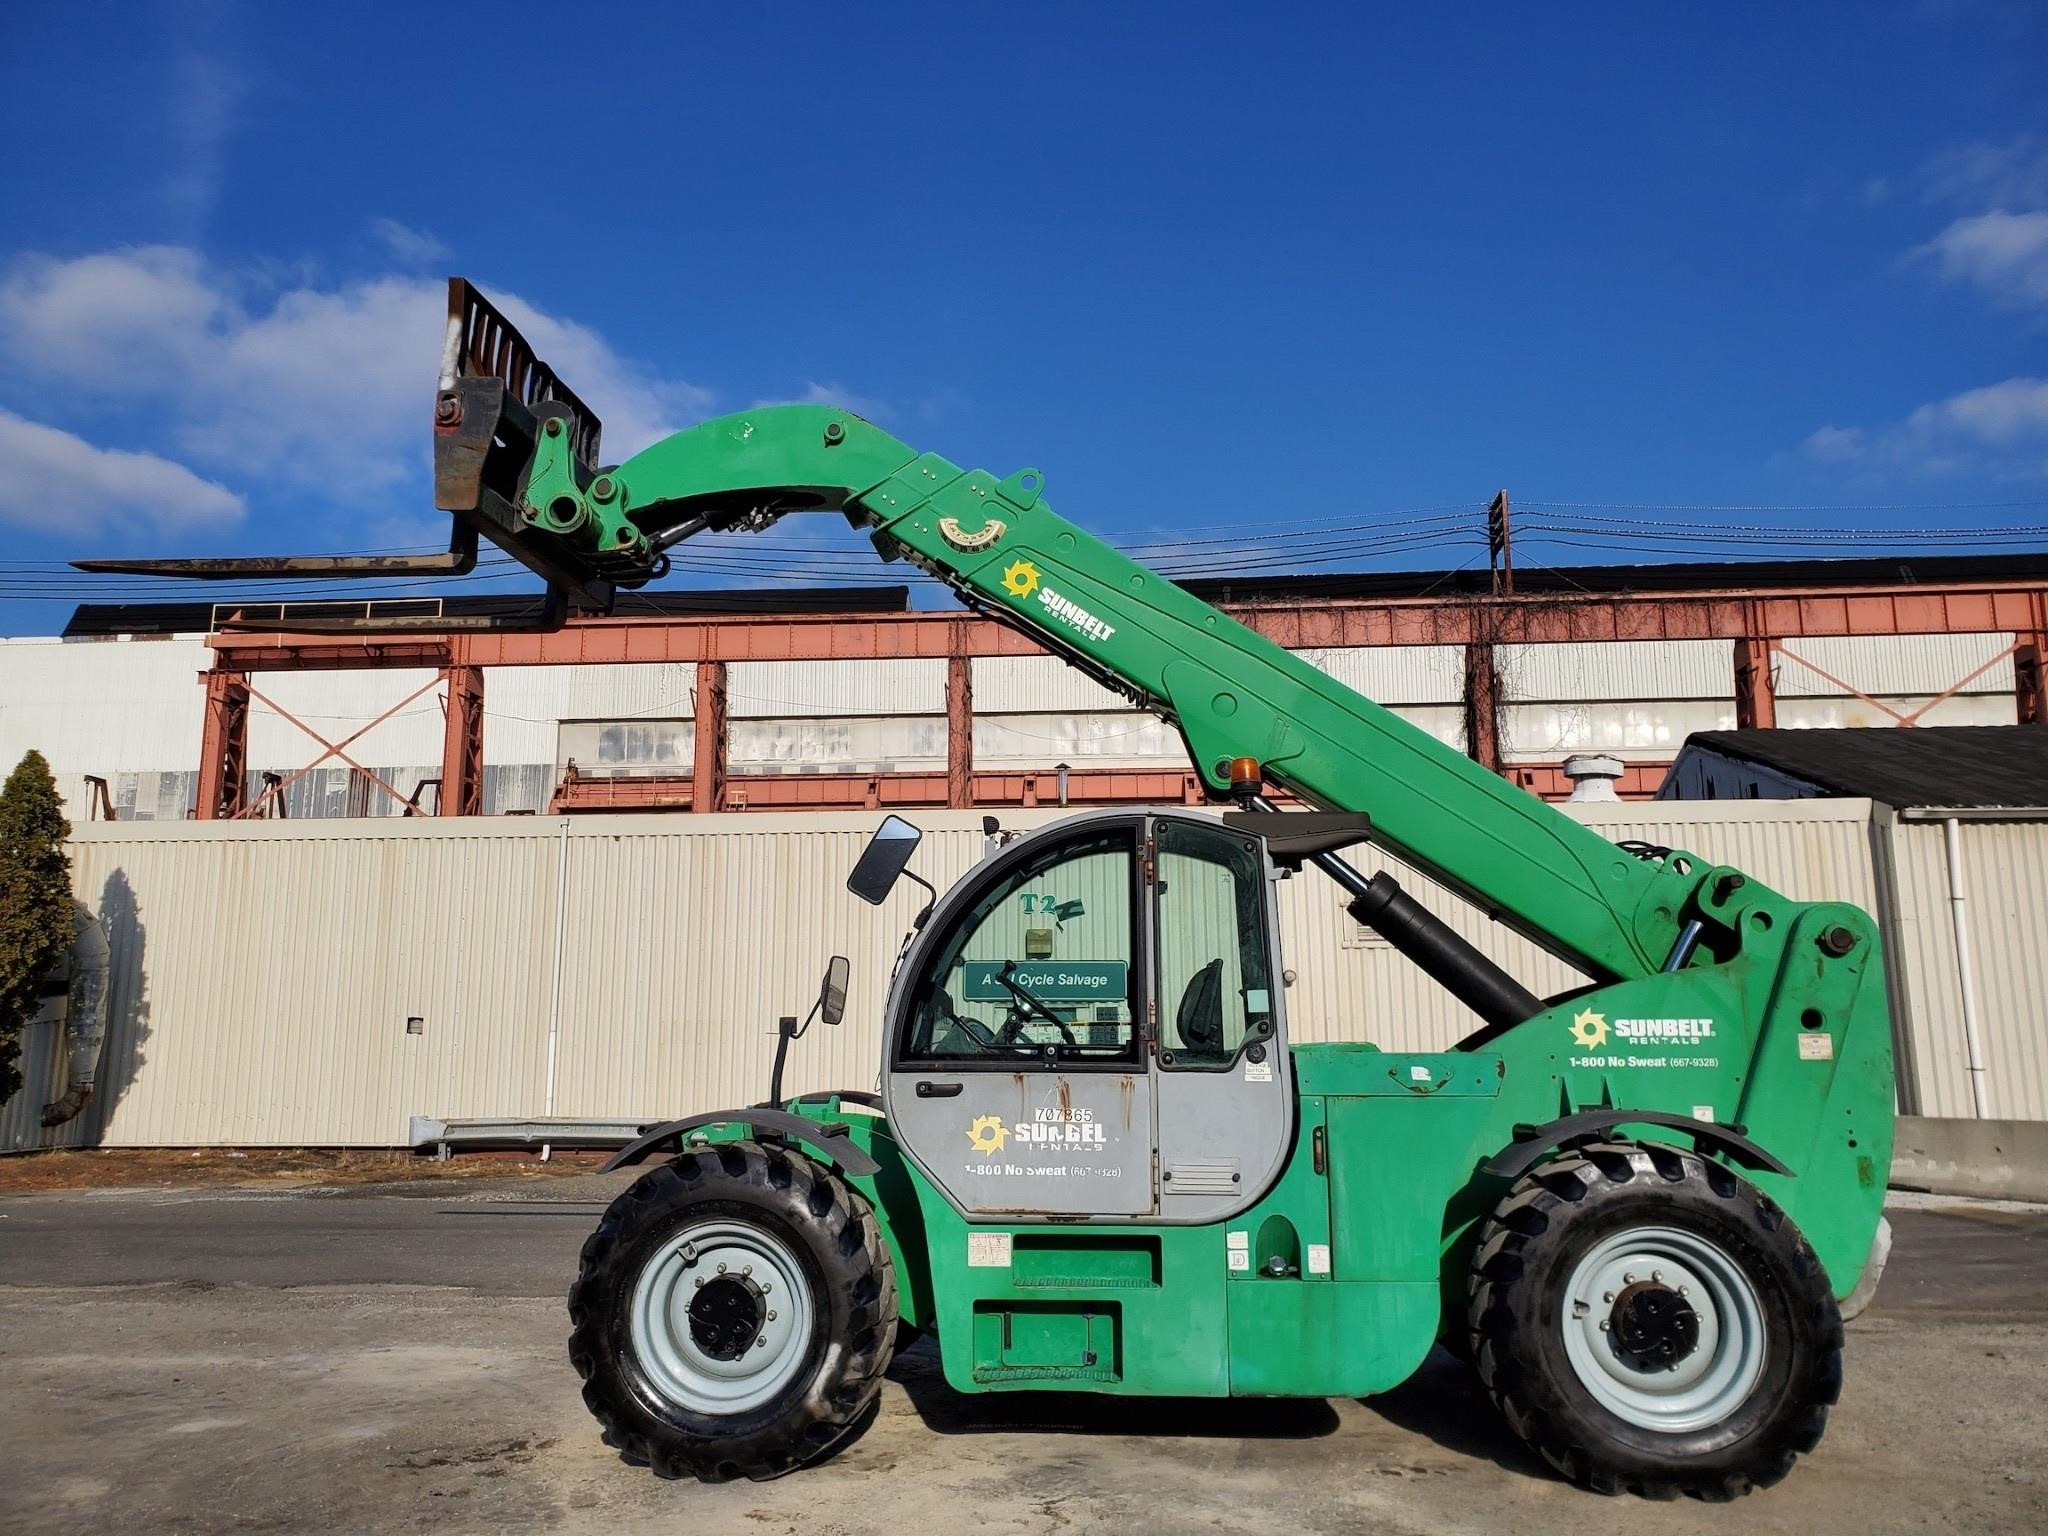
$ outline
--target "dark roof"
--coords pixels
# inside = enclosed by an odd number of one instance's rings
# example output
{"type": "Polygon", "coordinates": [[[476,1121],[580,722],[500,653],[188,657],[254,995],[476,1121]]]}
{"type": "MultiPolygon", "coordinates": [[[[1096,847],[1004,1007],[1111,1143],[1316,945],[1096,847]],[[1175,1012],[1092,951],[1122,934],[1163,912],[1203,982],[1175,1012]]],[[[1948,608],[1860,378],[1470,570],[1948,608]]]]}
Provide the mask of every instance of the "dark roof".
{"type": "MultiPolygon", "coordinates": [[[[2048,577],[2048,551],[1951,556],[1784,560],[1519,568],[1515,572],[1516,595],[1669,591],[1718,591],[1763,588],[1907,586],[1975,581],[2013,581],[2048,577]]],[[[1266,599],[1465,597],[1487,595],[1491,589],[1488,571],[1469,568],[1445,571],[1398,571],[1180,579],[1178,585],[1209,602],[1242,602],[1266,599]]]]}
{"type": "Polygon", "coordinates": [[[1827,794],[1875,799],[1893,807],[1928,806],[1983,807],[2048,805],[2048,725],[1839,729],[1752,729],[1693,733],[1682,752],[1706,752],[1754,763],[1805,781],[1827,794]]]}
{"type": "MultiPolygon", "coordinates": [[[[693,617],[726,614],[862,614],[905,611],[909,608],[908,587],[894,586],[703,591],[675,589],[620,593],[615,612],[620,617],[693,617]]],[[[80,604],[62,633],[65,638],[150,634],[206,633],[212,626],[213,604],[209,600],[168,603],[80,604]]],[[[510,593],[379,600],[379,612],[404,612],[435,605],[445,615],[517,618],[533,613],[541,600],[537,594],[510,593]]],[[[287,615],[308,619],[362,612],[362,599],[351,602],[297,602],[278,605],[238,604],[249,609],[283,609],[287,615]]]]}

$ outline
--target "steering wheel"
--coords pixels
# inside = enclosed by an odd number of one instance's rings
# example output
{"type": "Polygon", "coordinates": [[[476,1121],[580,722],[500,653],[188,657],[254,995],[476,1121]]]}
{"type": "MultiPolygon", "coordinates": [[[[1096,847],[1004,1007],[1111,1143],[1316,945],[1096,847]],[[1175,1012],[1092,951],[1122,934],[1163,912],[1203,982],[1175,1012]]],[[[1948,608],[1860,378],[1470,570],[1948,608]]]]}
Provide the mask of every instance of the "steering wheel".
{"type": "Polygon", "coordinates": [[[1018,1038],[1025,1022],[1034,1015],[1056,1027],[1064,1044],[1076,1046],[1078,1042],[1066,1021],[1014,979],[1016,961],[1005,961],[995,978],[1017,1001],[1002,1031],[1006,1041],[1013,1042],[1018,1038]]]}

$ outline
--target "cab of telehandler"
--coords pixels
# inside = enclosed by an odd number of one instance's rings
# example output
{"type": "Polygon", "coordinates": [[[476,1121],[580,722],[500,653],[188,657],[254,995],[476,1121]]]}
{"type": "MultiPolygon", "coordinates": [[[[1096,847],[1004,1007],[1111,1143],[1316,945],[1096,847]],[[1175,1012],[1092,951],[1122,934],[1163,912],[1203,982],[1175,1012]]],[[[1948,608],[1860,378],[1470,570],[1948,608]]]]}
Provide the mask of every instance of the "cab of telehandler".
{"type": "MultiPolygon", "coordinates": [[[[918,922],[892,981],[884,1021],[882,1103],[898,1147],[966,1215],[1098,1223],[1214,1223],[1254,1204],[1280,1174],[1294,1140],[1293,1083],[1285,1067],[1287,1025],[1274,888],[1281,873],[1262,838],[1196,812],[1103,810],[1074,815],[1010,841],[944,894],[918,922]]],[[[886,860],[907,867],[907,825],[891,818],[848,883],[859,896],[881,900],[886,860]]]]}

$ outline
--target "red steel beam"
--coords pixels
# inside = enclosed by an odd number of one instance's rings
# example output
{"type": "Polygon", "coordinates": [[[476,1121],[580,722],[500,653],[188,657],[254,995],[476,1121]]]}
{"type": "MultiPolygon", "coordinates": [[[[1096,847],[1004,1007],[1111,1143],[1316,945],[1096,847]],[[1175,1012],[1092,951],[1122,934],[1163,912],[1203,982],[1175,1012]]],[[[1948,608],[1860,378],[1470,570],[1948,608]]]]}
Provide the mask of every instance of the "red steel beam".
{"type": "Polygon", "coordinates": [[[452,667],[444,670],[447,686],[446,713],[440,785],[437,810],[440,815],[470,816],[483,814],[483,791],[484,671],[475,667],[452,667]]]}
{"type": "Polygon", "coordinates": [[[1464,650],[1465,662],[1463,709],[1468,757],[1497,773],[1503,767],[1503,752],[1500,731],[1502,696],[1501,680],[1495,665],[1495,652],[1493,644],[1481,641],[1468,644],[1464,650]]]}
{"type": "MultiPolygon", "coordinates": [[[[2048,582],[1922,588],[1508,596],[1228,605],[1226,611],[1282,645],[1296,647],[1647,640],[2026,631],[2048,628],[2048,582]]],[[[238,672],[464,665],[491,666],[774,660],[941,658],[1044,653],[1032,640],[993,622],[944,612],[865,615],[727,616],[680,619],[580,619],[552,632],[488,632],[386,637],[227,631],[209,637],[218,669],[238,672]]]]}
{"type": "Polygon", "coordinates": [[[727,727],[727,681],[725,664],[714,660],[701,660],[697,663],[693,710],[693,754],[690,807],[693,812],[708,813],[721,809],[723,783],[726,771],[727,727]]]}
{"type": "Polygon", "coordinates": [[[948,658],[946,699],[947,707],[947,804],[961,809],[973,804],[973,740],[972,659],[963,653],[948,658]]]}
{"type": "MultiPolygon", "coordinates": [[[[724,783],[723,808],[729,811],[935,809],[949,806],[949,786],[946,774],[909,772],[886,774],[796,774],[729,777],[724,783]]],[[[580,777],[559,786],[552,807],[558,812],[673,810],[691,805],[691,780],[677,775],[609,778],[580,777]]],[[[1204,803],[1199,780],[1192,774],[1160,770],[1069,770],[1068,803],[1075,806],[1119,804],[1204,803]]],[[[974,775],[970,807],[1058,805],[1058,776],[1055,770],[1020,772],[979,772],[974,775]]],[[[1516,763],[1502,770],[1507,778],[1545,800],[1567,799],[1575,785],[1556,763],[1516,763]]],[[[1669,765],[1662,761],[1627,762],[1615,789],[1624,801],[1653,798],[1669,765]]]]}
{"type": "Polygon", "coordinates": [[[250,689],[245,676],[217,670],[200,674],[206,693],[195,815],[199,820],[236,819],[244,808],[246,793],[246,746],[250,689]]]}
{"type": "Polygon", "coordinates": [[[1734,642],[1734,694],[1738,729],[1771,728],[1775,726],[1775,692],[1771,669],[1771,645],[1769,639],[1745,636],[1734,642]]]}
{"type": "Polygon", "coordinates": [[[2014,652],[2018,723],[2048,725],[2048,630],[2022,634],[2014,652]]]}

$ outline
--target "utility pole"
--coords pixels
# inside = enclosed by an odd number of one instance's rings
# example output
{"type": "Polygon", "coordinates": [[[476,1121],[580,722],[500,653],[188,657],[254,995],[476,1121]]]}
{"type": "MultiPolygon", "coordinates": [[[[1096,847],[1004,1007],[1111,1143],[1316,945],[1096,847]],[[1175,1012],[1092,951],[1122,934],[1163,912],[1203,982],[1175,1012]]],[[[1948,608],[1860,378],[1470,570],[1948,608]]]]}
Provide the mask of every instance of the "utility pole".
{"type": "Polygon", "coordinates": [[[1499,490],[1488,507],[1488,544],[1491,590],[1494,595],[1513,594],[1514,584],[1509,492],[1504,488],[1499,490]]]}

